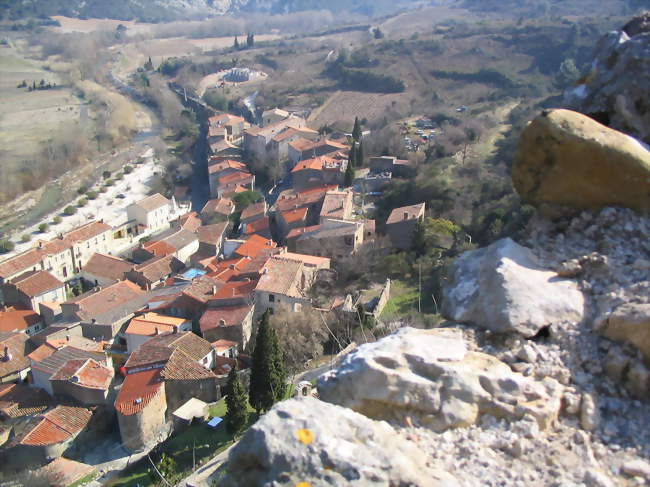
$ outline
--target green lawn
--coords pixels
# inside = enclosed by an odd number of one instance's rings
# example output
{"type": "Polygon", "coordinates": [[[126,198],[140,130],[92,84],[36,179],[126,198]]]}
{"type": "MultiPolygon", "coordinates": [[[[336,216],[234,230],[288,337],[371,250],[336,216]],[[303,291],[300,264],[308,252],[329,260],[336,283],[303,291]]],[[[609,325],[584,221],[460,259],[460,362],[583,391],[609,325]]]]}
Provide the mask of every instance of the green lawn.
{"type": "MultiPolygon", "coordinates": [[[[174,435],[156,448],[151,454],[151,459],[157,462],[163,453],[175,460],[176,464],[174,479],[168,479],[174,483],[190,474],[193,466],[193,447],[195,448],[196,466],[198,467],[231,445],[234,437],[226,431],[225,425],[221,424],[214,429],[201,422],[192,426],[178,434],[174,435]]],[[[120,476],[112,480],[109,485],[113,487],[141,487],[158,485],[160,479],[155,480],[151,475],[152,468],[148,459],[145,457],[123,471],[120,476]]],[[[211,416],[213,411],[225,413],[225,401],[222,400],[211,408],[211,416]]],[[[250,414],[248,427],[257,420],[256,414],[250,414]]]]}
{"type": "Polygon", "coordinates": [[[390,298],[382,312],[381,317],[392,316],[402,316],[417,309],[418,299],[418,289],[417,284],[409,283],[398,280],[393,280],[391,283],[391,289],[390,298]]]}

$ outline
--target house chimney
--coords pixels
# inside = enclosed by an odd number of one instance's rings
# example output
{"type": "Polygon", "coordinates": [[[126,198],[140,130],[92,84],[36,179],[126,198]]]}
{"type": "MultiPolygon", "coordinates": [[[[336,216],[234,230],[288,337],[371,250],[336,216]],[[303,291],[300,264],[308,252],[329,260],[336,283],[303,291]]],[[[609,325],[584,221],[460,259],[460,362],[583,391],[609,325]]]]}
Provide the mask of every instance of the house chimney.
{"type": "Polygon", "coordinates": [[[3,358],[4,361],[8,362],[12,360],[12,355],[10,351],[8,346],[5,345],[4,349],[3,358]]]}
{"type": "Polygon", "coordinates": [[[214,285],[212,287],[212,295],[216,295],[217,291],[217,287],[218,286],[214,285]]]}
{"type": "Polygon", "coordinates": [[[68,335],[66,335],[65,338],[68,343],[70,340],[70,336],[68,335]]]}
{"type": "Polygon", "coordinates": [[[43,248],[43,242],[44,241],[40,240],[38,242],[38,248],[41,249],[43,248]]]}
{"type": "Polygon", "coordinates": [[[225,327],[226,325],[226,323],[224,319],[220,319],[219,322],[219,326],[221,326],[225,327]]]}
{"type": "Polygon", "coordinates": [[[408,212],[404,212],[403,217],[404,220],[408,220],[409,215],[408,212]]]}
{"type": "Polygon", "coordinates": [[[160,331],[158,327],[156,325],[155,329],[155,333],[154,333],[156,336],[160,334],[160,331]]]}

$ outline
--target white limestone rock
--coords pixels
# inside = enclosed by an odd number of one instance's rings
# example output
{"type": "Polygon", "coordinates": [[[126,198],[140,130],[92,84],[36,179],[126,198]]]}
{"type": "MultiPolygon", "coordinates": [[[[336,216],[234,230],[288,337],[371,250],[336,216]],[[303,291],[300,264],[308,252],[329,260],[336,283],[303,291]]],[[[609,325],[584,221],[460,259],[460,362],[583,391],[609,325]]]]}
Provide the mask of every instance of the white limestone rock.
{"type": "Polygon", "coordinates": [[[383,486],[410,486],[453,487],[459,485],[453,477],[428,465],[429,459],[414,443],[401,438],[389,424],[371,420],[350,410],[311,398],[287,400],[276,405],[247,431],[241,440],[230,452],[227,477],[218,483],[223,487],[259,486],[292,486],[301,485],[324,486],[383,486]]]}
{"type": "Polygon", "coordinates": [[[578,322],[582,320],[585,312],[585,299],[575,281],[559,277],[555,272],[543,268],[532,251],[507,238],[498,241],[487,247],[465,253],[452,264],[449,283],[444,290],[443,315],[450,320],[470,323],[495,332],[517,332],[526,337],[534,336],[542,327],[567,321],[578,322]]]}
{"type": "Polygon", "coordinates": [[[403,424],[411,418],[416,419],[423,425],[436,431],[472,425],[484,414],[510,419],[519,419],[528,414],[538,422],[540,428],[545,429],[556,419],[561,406],[562,387],[556,380],[548,378],[543,381],[537,381],[512,371],[508,365],[488,354],[468,351],[459,330],[447,329],[425,330],[405,328],[374,343],[363,345],[348,355],[337,370],[329,372],[319,378],[318,389],[321,399],[350,408],[371,418],[391,420],[403,424]]]}

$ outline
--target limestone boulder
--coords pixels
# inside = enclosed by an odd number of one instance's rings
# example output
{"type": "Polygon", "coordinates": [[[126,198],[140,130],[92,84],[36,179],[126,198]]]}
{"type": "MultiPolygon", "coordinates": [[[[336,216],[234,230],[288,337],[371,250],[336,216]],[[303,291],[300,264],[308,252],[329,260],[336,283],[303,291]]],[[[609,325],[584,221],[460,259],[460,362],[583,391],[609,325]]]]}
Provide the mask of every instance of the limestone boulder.
{"type": "Polygon", "coordinates": [[[507,419],[520,419],[527,415],[536,419],[540,428],[546,428],[556,419],[561,405],[562,386],[554,380],[537,381],[512,371],[508,365],[488,354],[469,351],[459,331],[452,329],[423,330],[404,327],[397,332],[374,343],[363,345],[348,355],[337,370],[329,372],[319,378],[318,389],[321,399],[350,408],[368,417],[389,420],[404,424],[415,419],[423,426],[439,431],[472,425],[484,414],[507,419]]]}
{"type": "Polygon", "coordinates": [[[646,360],[650,361],[650,304],[632,303],[626,303],[619,306],[601,322],[597,326],[599,330],[604,336],[613,340],[628,343],[639,349],[643,354],[646,360]]]}
{"type": "Polygon", "coordinates": [[[391,426],[385,422],[374,421],[350,410],[311,398],[287,400],[276,405],[256,423],[251,427],[229,454],[227,477],[218,484],[225,487],[258,486],[384,486],[448,486],[453,487],[459,485],[453,477],[429,466],[427,456],[413,443],[401,438],[391,426]]]}
{"type": "Polygon", "coordinates": [[[603,36],[597,44],[591,70],[585,77],[583,83],[566,91],[565,96],[568,106],[591,116],[613,128],[650,143],[650,82],[650,12],[646,12],[634,18],[621,29],[612,31],[603,36]]]}
{"type": "Polygon", "coordinates": [[[621,206],[644,212],[650,211],[650,151],[638,140],[605,126],[582,114],[568,110],[552,110],[544,112],[533,120],[523,131],[512,168],[512,180],[517,191],[524,200],[539,207],[547,205],[566,207],[577,210],[602,208],[608,206],[621,206]]]}
{"type": "Polygon", "coordinates": [[[469,323],[496,332],[516,332],[526,337],[534,336],[542,328],[551,324],[565,321],[578,322],[582,320],[585,307],[585,299],[575,281],[558,276],[556,272],[545,269],[531,250],[507,238],[498,241],[487,247],[463,253],[452,265],[448,283],[443,290],[442,314],[449,320],[469,323]]]}

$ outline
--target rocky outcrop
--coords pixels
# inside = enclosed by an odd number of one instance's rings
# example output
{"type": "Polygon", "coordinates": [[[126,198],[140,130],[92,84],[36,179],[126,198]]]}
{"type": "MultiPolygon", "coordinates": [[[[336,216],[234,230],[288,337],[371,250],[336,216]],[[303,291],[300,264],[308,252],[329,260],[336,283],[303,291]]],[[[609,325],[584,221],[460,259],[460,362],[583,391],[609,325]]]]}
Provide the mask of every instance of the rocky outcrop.
{"type": "Polygon", "coordinates": [[[325,403],[312,398],[288,400],[277,405],[252,426],[230,453],[227,478],[219,481],[219,485],[236,487],[247,486],[386,486],[412,486],[451,487],[459,485],[451,475],[428,466],[429,459],[414,443],[400,438],[388,423],[373,421],[348,409],[325,403]]]}
{"type": "Polygon", "coordinates": [[[584,115],[567,110],[553,110],[536,117],[523,131],[512,169],[512,177],[515,188],[524,200],[537,206],[551,205],[569,208],[573,210],[598,209],[608,206],[621,206],[643,212],[650,211],[650,151],[635,139],[604,126],[584,115]]]}
{"type": "Polygon", "coordinates": [[[527,337],[535,335],[542,328],[551,324],[566,321],[582,321],[585,301],[575,281],[558,277],[556,273],[542,267],[532,251],[508,239],[502,239],[487,247],[465,253],[452,264],[448,285],[444,289],[443,315],[450,320],[474,324],[495,332],[517,332],[527,337]]]}
{"type": "Polygon", "coordinates": [[[621,30],[609,32],[600,40],[595,49],[596,55],[592,63],[592,68],[582,84],[568,91],[565,96],[569,105],[576,110],[589,115],[611,127],[650,143],[650,66],[650,13],[646,12],[632,20],[621,30]]]}
{"type": "Polygon", "coordinates": [[[597,323],[597,327],[604,336],[613,340],[628,343],[634,346],[641,351],[646,360],[650,362],[650,304],[634,303],[626,303],[616,308],[611,314],[604,318],[601,322],[597,323]]]}
{"type": "Polygon", "coordinates": [[[407,417],[418,421],[421,425],[437,431],[472,425],[484,414],[515,420],[529,415],[536,419],[540,428],[544,429],[555,420],[560,410],[561,386],[551,378],[541,383],[513,372],[508,365],[485,353],[467,351],[462,335],[456,330],[445,329],[423,330],[405,328],[375,343],[363,345],[347,356],[338,369],[319,378],[318,389],[321,399],[347,407],[374,419],[387,419],[403,423],[407,417]]]}

